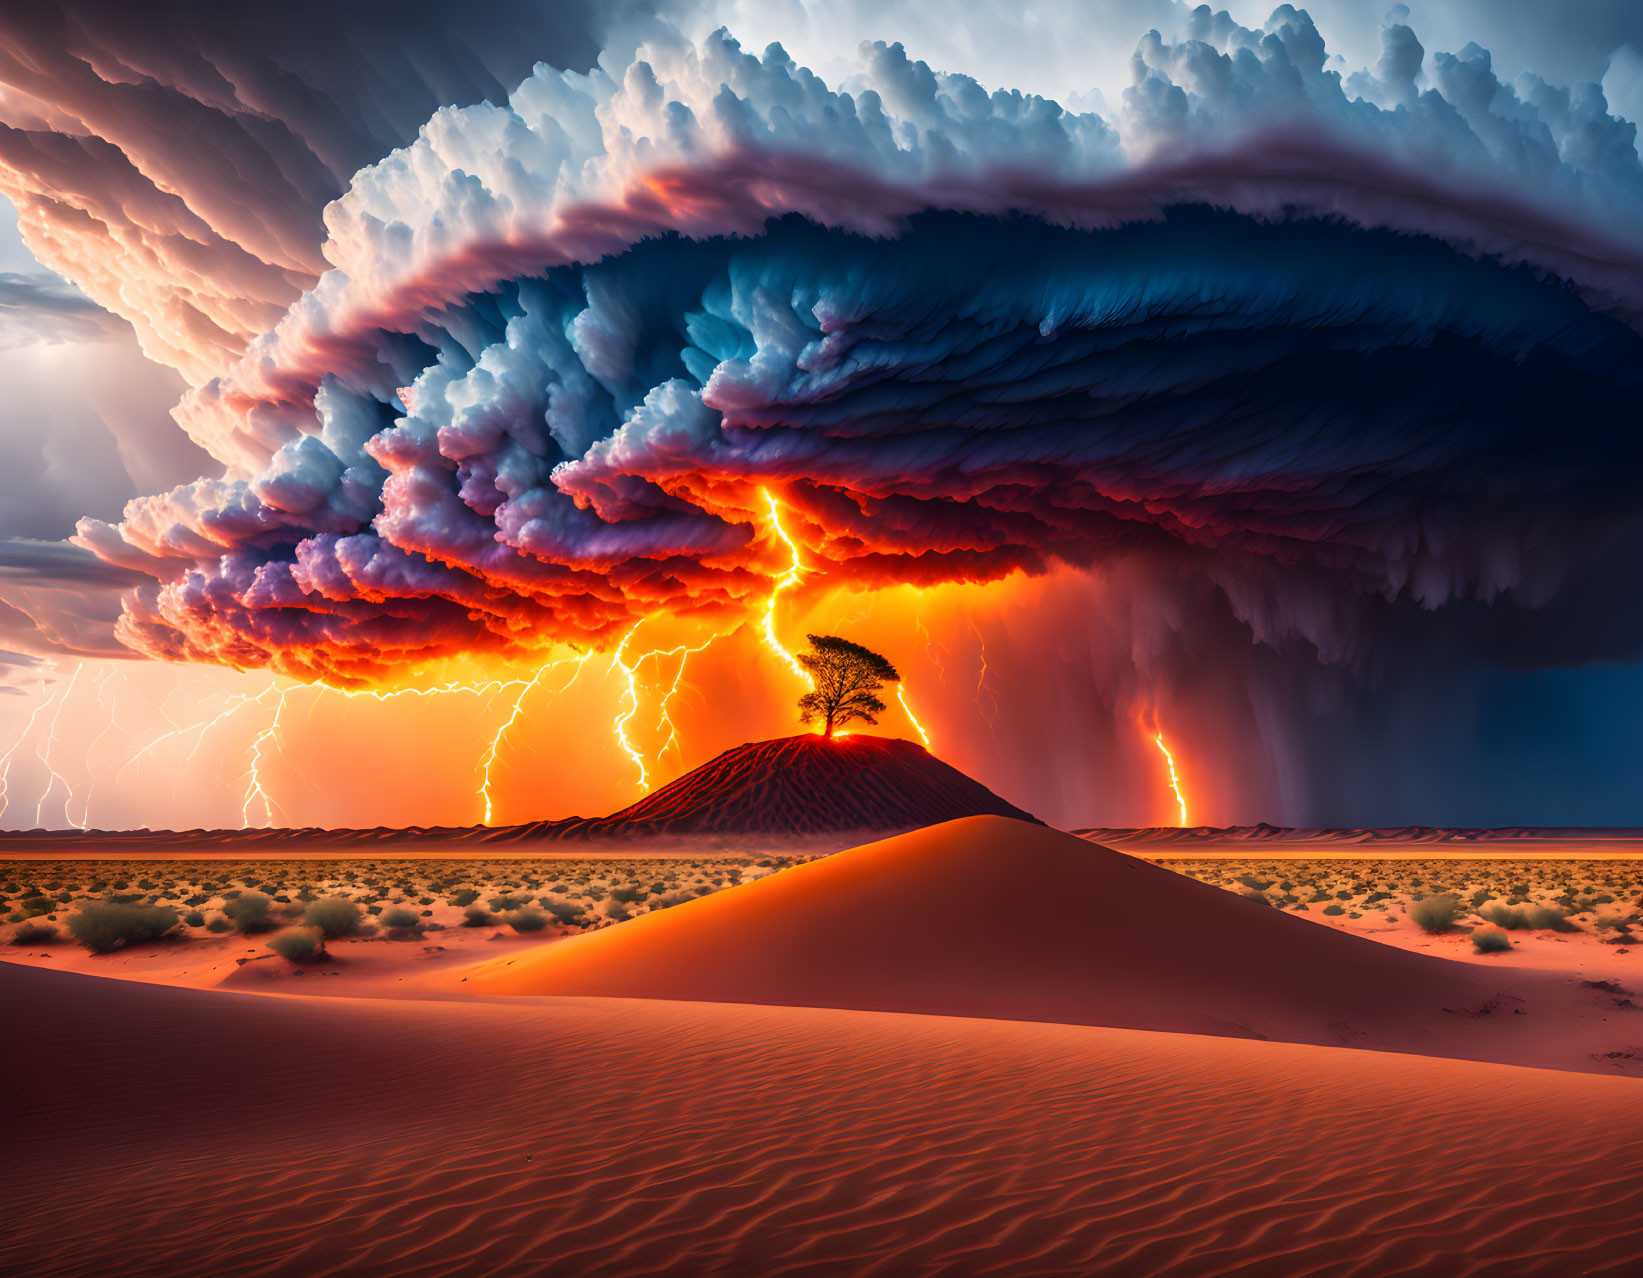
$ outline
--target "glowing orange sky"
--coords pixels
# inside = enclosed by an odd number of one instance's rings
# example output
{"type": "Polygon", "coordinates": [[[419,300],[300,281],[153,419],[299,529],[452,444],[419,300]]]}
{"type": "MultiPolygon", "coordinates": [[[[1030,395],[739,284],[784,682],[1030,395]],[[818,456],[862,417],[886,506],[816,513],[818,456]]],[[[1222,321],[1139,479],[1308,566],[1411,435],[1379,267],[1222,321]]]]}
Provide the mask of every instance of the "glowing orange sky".
{"type": "MultiPolygon", "coordinates": [[[[1030,616],[1089,607],[1098,584],[1071,572],[980,586],[896,587],[868,593],[815,587],[800,575],[779,591],[771,615],[722,635],[659,615],[643,621],[614,653],[548,652],[536,668],[453,661],[373,692],[345,691],[252,673],[142,661],[64,663],[56,679],[31,696],[4,698],[0,720],[8,747],[5,826],[159,827],[297,825],[344,826],[504,823],[613,811],[737,743],[802,732],[795,706],[805,682],[771,644],[796,649],[806,632],[841,633],[888,655],[905,679],[874,732],[928,741],[936,754],[1054,822],[1174,825],[1180,809],[1154,742],[1127,707],[1070,700],[1045,668],[1081,655],[1057,651],[1030,616]],[[1054,749],[1055,790],[1045,789],[1046,760],[1023,741],[1054,749]]],[[[1196,776],[1189,736],[1153,710],[1188,784],[1196,776]]],[[[1193,820],[1213,819],[1214,812],[1194,793],[1193,820]]]]}

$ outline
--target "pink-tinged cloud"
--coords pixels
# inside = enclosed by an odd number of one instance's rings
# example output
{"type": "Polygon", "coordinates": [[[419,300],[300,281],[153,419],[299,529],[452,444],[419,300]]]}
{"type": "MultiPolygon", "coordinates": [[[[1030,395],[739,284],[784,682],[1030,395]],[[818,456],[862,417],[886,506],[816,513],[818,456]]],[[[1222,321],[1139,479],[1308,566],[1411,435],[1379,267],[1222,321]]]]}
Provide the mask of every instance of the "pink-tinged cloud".
{"type": "Polygon", "coordinates": [[[229,474],[132,504],[120,526],[84,522],[80,543],[157,582],[129,603],[119,635],[139,651],[353,680],[454,651],[525,653],[549,640],[601,645],[654,612],[697,614],[729,626],[759,609],[788,559],[765,519],[765,489],[788,505],[815,582],[928,584],[1140,557],[1162,580],[1200,580],[1231,603],[1257,639],[1353,658],[1383,614],[1482,599],[1551,606],[1591,538],[1622,534],[1634,504],[1621,476],[1636,472],[1643,258],[1628,213],[1643,190],[1633,131],[1590,97],[1496,83],[1484,54],[1433,58],[1428,89],[1415,94],[1404,28],[1392,26],[1378,76],[1338,77],[1309,19],[1286,6],[1258,33],[1206,16],[1183,44],[1143,39],[1121,111],[1111,120],[933,72],[895,47],[871,46],[845,94],[772,49],[751,57],[723,33],[698,44],[659,35],[630,63],[578,75],[539,67],[505,104],[441,109],[410,144],[358,175],[325,213],[327,270],[219,376],[189,392],[177,417],[229,474]]]}

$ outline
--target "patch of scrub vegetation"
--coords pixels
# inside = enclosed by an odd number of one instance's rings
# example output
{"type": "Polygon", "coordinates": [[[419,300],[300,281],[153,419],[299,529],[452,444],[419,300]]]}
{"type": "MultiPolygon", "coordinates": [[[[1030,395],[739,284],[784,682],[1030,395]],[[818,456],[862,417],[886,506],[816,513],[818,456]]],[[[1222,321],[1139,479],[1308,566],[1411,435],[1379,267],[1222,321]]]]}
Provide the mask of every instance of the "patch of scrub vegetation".
{"type": "Polygon", "coordinates": [[[1410,919],[1425,931],[1432,933],[1445,931],[1454,925],[1459,905],[1459,897],[1451,892],[1427,896],[1411,903],[1407,910],[1410,919]]]}
{"type": "Polygon", "coordinates": [[[278,955],[294,963],[319,961],[327,957],[324,931],[318,926],[296,928],[279,934],[268,941],[268,947],[278,955]]]}
{"type": "Polygon", "coordinates": [[[106,954],[127,946],[161,938],[179,925],[177,911],[166,907],[105,901],[86,903],[69,918],[67,926],[74,940],[94,954],[106,954]]]}
{"type": "Polygon", "coordinates": [[[1440,933],[1487,925],[1499,931],[1589,932],[1605,943],[1623,945],[1639,940],[1643,929],[1643,861],[1631,858],[1332,858],[1273,858],[1159,859],[1162,866],[1247,897],[1260,883],[1268,886],[1261,894],[1273,905],[1324,921],[1363,919],[1368,926],[1392,926],[1401,916],[1425,930],[1440,933]]]}
{"type": "Polygon", "coordinates": [[[0,917],[8,920],[2,943],[92,906],[170,912],[174,917],[169,929],[194,943],[215,943],[226,933],[286,935],[294,927],[316,928],[329,943],[350,938],[410,939],[445,928],[511,925],[514,932],[545,935],[603,928],[651,911],[676,906],[810,859],[809,855],[769,855],[754,851],[645,857],[383,858],[0,862],[0,917]]]}

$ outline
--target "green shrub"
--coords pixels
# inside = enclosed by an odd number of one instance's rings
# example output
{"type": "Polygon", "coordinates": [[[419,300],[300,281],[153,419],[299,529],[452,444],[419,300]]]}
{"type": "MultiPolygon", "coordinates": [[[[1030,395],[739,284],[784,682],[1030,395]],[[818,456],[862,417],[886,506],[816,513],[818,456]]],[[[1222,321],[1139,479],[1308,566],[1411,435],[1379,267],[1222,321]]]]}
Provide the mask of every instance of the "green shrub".
{"type": "Polygon", "coordinates": [[[363,921],[362,913],[354,902],[345,898],[331,897],[316,900],[309,904],[303,916],[304,923],[307,927],[320,929],[326,939],[336,939],[357,934],[363,921]]]}
{"type": "Polygon", "coordinates": [[[531,899],[523,896],[501,895],[490,899],[488,908],[497,913],[505,913],[520,910],[529,905],[531,899]]]}
{"type": "Polygon", "coordinates": [[[1541,929],[1565,932],[1577,930],[1573,924],[1569,923],[1563,910],[1553,907],[1531,905],[1511,906],[1496,905],[1481,911],[1481,916],[1498,927],[1508,930],[1537,930],[1541,929]]]}
{"type": "Polygon", "coordinates": [[[1472,945],[1478,953],[1492,953],[1510,950],[1512,946],[1511,940],[1504,931],[1494,928],[1481,928],[1474,931],[1471,936],[1472,945]]]}
{"type": "Polygon", "coordinates": [[[201,927],[205,926],[206,920],[202,911],[194,909],[187,912],[184,916],[184,922],[191,927],[201,927]]]}
{"type": "Polygon", "coordinates": [[[409,910],[401,907],[396,907],[381,913],[380,920],[382,926],[390,930],[403,933],[411,931],[417,928],[419,924],[418,916],[414,914],[409,910]]]}
{"type": "Polygon", "coordinates": [[[1324,915],[1335,916],[1343,915],[1345,911],[1344,907],[1339,904],[1332,904],[1325,907],[1322,912],[1324,915]]]}
{"type": "Polygon", "coordinates": [[[466,908],[478,900],[479,892],[473,889],[464,889],[455,893],[448,898],[451,905],[457,908],[466,908]]]}
{"type": "Polygon", "coordinates": [[[25,922],[11,937],[10,944],[20,946],[42,944],[57,941],[59,934],[56,928],[48,924],[25,922]]]}
{"type": "Polygon", "coordinates": [[[178,917],[175,911],[164,907],[106,902],[88,902],[68,920],[69,931],[77,942],[95,954],[105,954],[125,946],[155,939],[166,934],[177,925],[178,917]]]}
{"type": "Polygon", "coordinates": [[[1416,924],[1429,933],[1442,932],[1453,926],[1459,899],[1454,893],[1441,893],[1426,897],[1411,904],[1408,909],[1408,915],[1416,924]]]}
{"type": "Polygon", "coordinates": [[[269,915],[272,902],[270,897],[258,891],[245,891],[225,903],[223,912],[241,933],[250,933],[270,927],[269,915]]]}
{"type": "Polygon", "coordinates": [[[26,917],[34,917],[52,913],[56,907],[56,903],[44,895],[35,894],[26,897],[21,900],[19,908],[26,917]]]}
{"type": "Polygon", "coordinates": [[[462,926],[473,928],[488,926],[494,922],[493,915],[483,906],[476,904],[469,904],[465,911],[462,926]]]}
{"type": "Polygon", "coordinates": [[[229,931],[233,925],[223,915],[219,914],[211,917],[206,924],[207,931],[217,934],[229,931]]]}
{"type": "Polygon", "coordinates": [[[548,917],[539,910],[527,908],[510,913],[507,917],[507,921],[517,933],[524,934],[541,932],[548,926],[548,917]]]}
{"type": "Polygon", "coordinates": [[[326,958],[325,940],[327,935],[320,926],[300,928],[281,933],[268,941],[268,947],[280,956],[292,962],[309,962],[326,958]]]}

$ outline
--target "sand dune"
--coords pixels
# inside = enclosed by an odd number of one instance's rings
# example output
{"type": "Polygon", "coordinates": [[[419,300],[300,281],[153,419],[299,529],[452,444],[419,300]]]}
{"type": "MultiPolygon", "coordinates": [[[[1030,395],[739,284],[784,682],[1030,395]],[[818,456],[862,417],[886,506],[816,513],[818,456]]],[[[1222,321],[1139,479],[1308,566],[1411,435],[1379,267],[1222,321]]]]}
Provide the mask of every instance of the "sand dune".
{"type": "Polygon", "coordinates": [[[1181,1275],[1628,1274],[1642,1264],[1643,1085],[1627,1080],[1312,1047],[1092,1028],[826,1010],[582,999],[467,1004],[276,998],[139,985],[0,965],[0,994],[15,1021],[34,1028],[8,1048],[9,1097],[30,1103],[0,1176],[7,1208],[0,1272],[75,1274],[418,1274],[529,1272],[608,1274],[1177,1274],[1181,1275]]]}
{"type": "Polygon", "coordinates": [[[1029,820],[1035,819],[911,741],[867,735],[848,735],[831,740],[811,733],[735,747],[607,819],[601,824],[666,833],[751,833],[811,834],[855,830],[898,831],[983,813],[1029,820]]]}
{"type": "Polygon", "coordinates": [[[1534,974],[1504,974],[1399,950],[1302,920],[1061,832],[997,817],[975,817],[870,844],[623,925],[436,978],[483,994],[588,995],[851,1008],[1088,1024],[1365,1047],[1590,1068],[1589,1048],[1555,1035],[1525,1036],[1513,1012],[1539,988],[1534,974]],[[1019,892],[1016,910],[982,909],[977,896],[992,892],[1019,892]]]}

